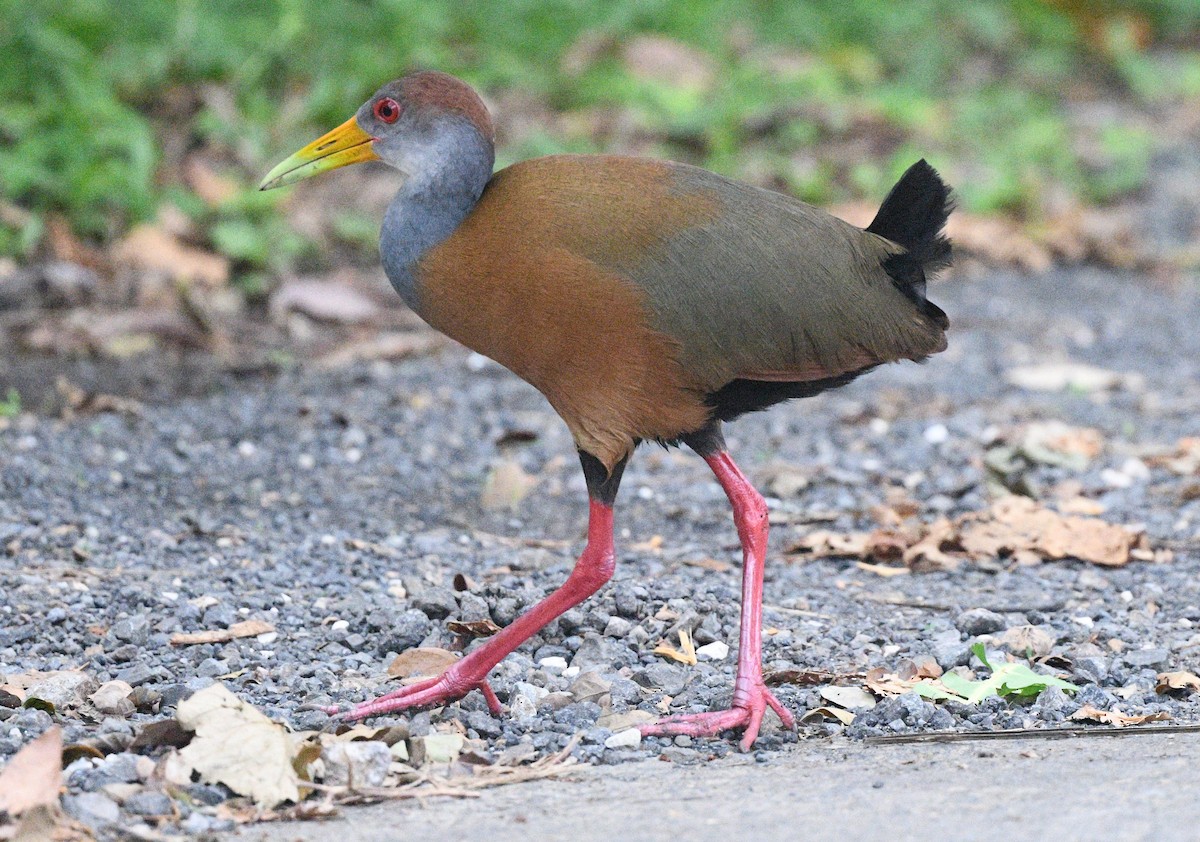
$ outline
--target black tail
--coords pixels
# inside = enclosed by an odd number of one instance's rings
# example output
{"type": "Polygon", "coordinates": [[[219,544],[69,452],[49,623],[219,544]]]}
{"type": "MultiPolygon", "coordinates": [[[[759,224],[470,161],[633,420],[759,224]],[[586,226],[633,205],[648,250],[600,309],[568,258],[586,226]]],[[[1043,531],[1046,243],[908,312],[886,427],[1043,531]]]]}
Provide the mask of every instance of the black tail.
{"type": "Polygon", "coordinates": [[[950,189],[932,167],[923,159],[910,167],[893,187],[883,202],[875,218],[866,230],[904,247],[907,251],[886,257],[883,266],[898,288],[918,306],[920,310],[944,328],[948,326],[948,320],[944,312],[926,299],[926,273],[933,273],[949,265],[951,261],[951,242],[942,231],[955,205],[950,189]]]}

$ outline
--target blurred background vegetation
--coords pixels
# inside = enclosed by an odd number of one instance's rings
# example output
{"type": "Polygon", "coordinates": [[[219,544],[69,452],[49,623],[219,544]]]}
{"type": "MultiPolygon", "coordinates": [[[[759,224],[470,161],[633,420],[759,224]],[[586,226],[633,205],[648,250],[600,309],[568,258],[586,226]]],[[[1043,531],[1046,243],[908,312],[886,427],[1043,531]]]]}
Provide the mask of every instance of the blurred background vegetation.
{"type": "MultiPolygon", "coordinates": [[[[226,256],[245,286],[322,258],[279,210],[281,195],[252,189],[274,161],[345,118],[380,84],[417,66],[447,70],[475,84],[496,110],[501,133],[500,164],[556,151],[625,151],[690,161],[821,204],[879,197],[908,163],[923,155],[947,172],[967,210],[1038,219],[1059,203],[1107,203],[1136,191],[1148,175],[1155,112],[1200,104],[1200,3],[1195,0],[989,0],[756,0],[514,0],[429,2],[348,0],[0,0],[0,254],[22,261],[37,257],[55,228],[99,249],[125,237],[131,226],[170,214],[187,218],[192,245],[226,256]],[[1116,115],[1088,105],[1116,98],[1134,106],[1116,115]]],[[[336,238],[371,251],[379,221],[344,207],[328,219],[336,238]]]]}

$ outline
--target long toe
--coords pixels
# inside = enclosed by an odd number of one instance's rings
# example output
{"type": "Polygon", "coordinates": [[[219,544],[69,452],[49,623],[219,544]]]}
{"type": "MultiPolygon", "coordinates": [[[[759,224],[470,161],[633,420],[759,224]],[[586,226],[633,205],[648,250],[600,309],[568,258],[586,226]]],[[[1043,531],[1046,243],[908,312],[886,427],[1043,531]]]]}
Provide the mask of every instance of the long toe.
{"type": "Polygon", "coordinates": [[[709,737],[718,735],[724,731],[741,729],[743,733],[739,748],[748,752],[757,738],[765,711],[768,706],[778,714],[786,729],[794,729],[794,716],[764,687],[760,686],[754,690],[748,700],[738,700],[730,709],[703,713],[672,716],[641,727],[640,732],[644,736],[686,735],[696,737],[709,737]]]}
{"type": "Polygon", "coordinates": [[[465,682],[447,673],[437,678],[411,685],[372,700],[355,705],[349,710],[339,715],[341,719],[354,720],[410,709],[442,704],[457,700],[472,690],[479,689],[483,694],[492,713],[497,715],[503,711],[499,701],[486,679],[465,682]]]}

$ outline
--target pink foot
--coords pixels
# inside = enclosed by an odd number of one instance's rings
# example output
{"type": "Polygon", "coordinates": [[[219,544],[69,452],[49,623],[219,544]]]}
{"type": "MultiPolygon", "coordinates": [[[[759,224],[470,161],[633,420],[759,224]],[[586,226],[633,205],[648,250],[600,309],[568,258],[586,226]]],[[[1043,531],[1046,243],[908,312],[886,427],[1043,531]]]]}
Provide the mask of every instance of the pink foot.
{"type": "Polygon", "coordinates": [[[450,668],[440,676],[398,689],[372,700],[358,704],[344,711],[338,706],[321,708],[327,713],[340,719],[354,720],[406,709],[435,705],[457,700],[475,688],[482,692],[490,710],[495,715],[501,714],[503,709],[501,704],[485,678],[477,678],[463,674],[461,662],[450,668]]]}
{"type": "Polygon", "coordinates": [[[743,728],[743,735],[740,745],[741,751],[748,751],[756,740],[767,705],[776,712],[786,728],[795,729],[794,716],[761,684],[749,691],[749,700],[735,699],[731,709],[704,713],[672,716],[654,723],[641,726],[640,731],[643,736],[683,735],[701,737],[715,736],[724,731],[743,728]]]}

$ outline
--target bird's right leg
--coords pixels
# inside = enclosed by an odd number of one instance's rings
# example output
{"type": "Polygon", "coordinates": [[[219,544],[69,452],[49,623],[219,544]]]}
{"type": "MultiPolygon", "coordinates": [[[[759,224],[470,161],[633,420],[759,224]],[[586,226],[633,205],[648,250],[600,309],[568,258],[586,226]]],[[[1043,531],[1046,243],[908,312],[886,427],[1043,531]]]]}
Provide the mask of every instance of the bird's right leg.
{"type": "Polygon", "coordinates": [[[581,450],[580,454],[589,491],[589,523],[587,544],[571,574],[562,586],[491,638],[487,643],[451,666],[440,676],[402,688],[370,701],[359,704],[344,712],[337,707],[323,708],[327,713],[349,719],[358,719],[405,709],[443,703],[457,699],[474,689],[481,690],[493,714],[501,713],[500,702],[485,680],[488,672],[505,657],[550,622],[594,593],[610,579],[615,567],[613,536],[613,505],[626,460],[622,459],[609,473],[598,459],[581,450]]]}

